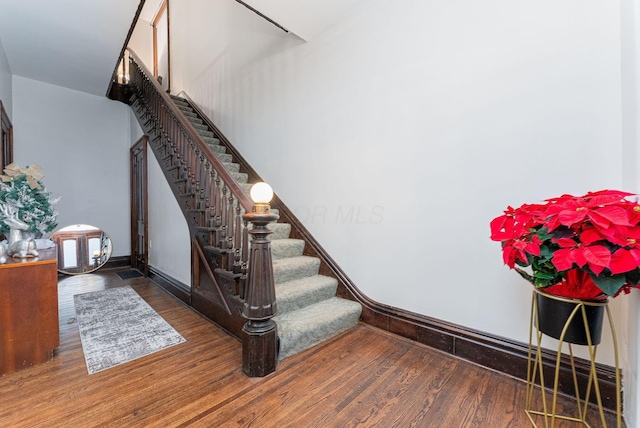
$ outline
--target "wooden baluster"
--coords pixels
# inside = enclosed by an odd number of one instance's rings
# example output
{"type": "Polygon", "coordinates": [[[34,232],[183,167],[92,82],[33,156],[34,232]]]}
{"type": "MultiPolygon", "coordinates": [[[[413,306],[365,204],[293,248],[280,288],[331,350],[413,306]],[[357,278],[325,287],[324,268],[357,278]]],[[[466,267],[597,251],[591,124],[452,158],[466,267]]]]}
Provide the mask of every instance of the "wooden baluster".
{"type": "Polygon", "coordinates": [[[249,251],[248,234],[248,221],[243,218],[242,238],[241,251],[241,277],[239,283],[239,295],[241,299],[245,298],[246,283],[248,267],[248,255],[249,251]]]}
{"type": "MultiPolygon", "coordinates": [[[[242,220],[241,216],[242,208],[239,201],[236,201],[235,215],[234,218],[235,223],[234,238],[234,254],[233,271],[237,274],[241,273],[241,259],[242,237],[242,220]]],[[[238,289],[238,294],[240,294],[239,291],[238,289]]]]}
{"type": "Polygon", "coordinates": [[[233,194],[229,191],[228,202],[227,229],[227,250],[226,254],[227,262],[226,261],[228,271],[233,271],[234,237],[234,214],[235,210],[234,205],[234,198],[233,194]]]}
{"type": "Polygon", "coordinates": [[[227,230],[228,198],[226,197],[227,191],[227,186],[223,183],[221,199],[221,213],[220,218],[221,216],[220,240],[218,245],[221,251],[222,257],[222,269],[227,270],[226,260],[227,261],[225,256],[227,248],[227,230]]]}

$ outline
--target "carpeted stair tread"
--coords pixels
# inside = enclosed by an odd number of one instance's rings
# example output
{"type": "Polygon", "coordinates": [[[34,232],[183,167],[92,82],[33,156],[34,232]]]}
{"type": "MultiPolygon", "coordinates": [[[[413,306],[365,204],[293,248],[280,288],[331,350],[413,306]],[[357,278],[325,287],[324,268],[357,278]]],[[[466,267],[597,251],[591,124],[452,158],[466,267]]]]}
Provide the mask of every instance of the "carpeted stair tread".
{"type": "Polygon", "coordinates": [[[231,176],[239,183],[246,183],[248,180],[248,175],[247,173],[231,172],[230,171],[231,176]]]}
{"type": "Polygon", "coordinates": [[[362,309],[359,303],[335,297],[323,301],[292,312],[276,315],[273,320],[277,323],[280,342],[280,360],[314,346],[354,326],[358,323],[362,309]]]}
{"type": "Polygon", "coordinates": [[[174,100],[174,103],[177,105],[179,109],[184,110],[193,111],[192,107],[187,103],[188,102],[182,101],[174,100]]]}
{"type": "Polygon", "coordinates": [[[198,117],[196,113],[191,110],[193,109],[187,108],[181,108],[179,107],[183,114],[188,118],[196,118],[198,117]]]}
{"type": "Polygon", "coordinates": [[[230,172],[239,172],[240,165],[238,163],[222,162],[225,168],[230,172]]]}
{"type": "Polygon", "coordinates": [[[233,159],[232,155],[224,152],[215,152],[214,150],[214,153],[219,160],[224,163],[231,163],[233,159]]]}
{"type": "Polygon", "coordinates": [[[275,289],[276,293],[277,307],[278,314],[283,314],[301,309],[302,308],[331,298],[335,296],[337,288],[337,280],[330,277],[319,275],[307,277],[282,283],[276,285],[275,289]]]}
{"type": "Polygon", "coordinates": [[[208,130],[208,126],[204,124],[200,124],[192,123],[192,125],[198,132],[202,131],[206,131],[208,130]]]}
{"type": "Polygon", "coordinates": [[[205,123],[203,121],[201,118],[197,117],[187,117],[190,123],[195,124],[201,125],[205,123]]]}
{"type": "Polygon", "coordinates": [[[215,138],[213,137],[215,136],[213,132],[213,131],[202,130],[200,129],[196,129],[196,130],[201,137],[215,138]]]}
{"type": "MultiPolygon", "coordinates": [[[[285,239],[272,240],[271,245],[272,252],[272,256],[273,260],[276,260],[285,258],[302,256],[305,244],[304,240],[287,238],[285,239]]],[[[274,210],[270,210],[273,212],[274,210]]]]}
{"type": "Polygon", "coordinates": [[[218,154],[222,154],[226,153],[226,149],[224,146],[208,144],[207,145],[212,152],[218,154]]]}
{"type": "Polygon", "coordinates": [[[308,276],[314,276],[318,274],[320,265],[320,261],[318,258],[305,256],[300,256],[277,260],[273,260],[274,282],[278,284],[302,278],[308,276]]]}

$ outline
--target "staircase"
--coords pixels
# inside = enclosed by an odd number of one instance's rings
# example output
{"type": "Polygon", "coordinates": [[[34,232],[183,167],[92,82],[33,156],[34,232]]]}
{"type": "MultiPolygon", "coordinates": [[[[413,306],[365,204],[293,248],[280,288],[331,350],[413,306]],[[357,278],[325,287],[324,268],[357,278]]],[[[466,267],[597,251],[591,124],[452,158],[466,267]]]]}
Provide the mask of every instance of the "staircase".
{"type": "MultiPolygon", "coordinates": [[[[195,309],[238,337],[246,320],[241,316],[248,268],[248,228],[243,226],[242,216],[251,206],[248,194],[253,182],[260,179],[243,161],[242,167],[238,160],[240,156],[213,124],[192,101],[181,97],[167,96],[136,57],[131,55],[132,81],[127,89],[131,94],[129,102],[143,130],[149,137],[149,145],[156,157],[185,216],[193,241],[193,280],[188,303],[195,309]]],[[[283,221],[283,217],[292,218],[290,211],[276,202],[272,212],[279,213],[278,208],[285,208],[286,215],[280,215],[281,222],[269,224],[275,284],[277,315],[272,319],[276,322],[279,348],[278,359],[283,359],[316,345],[358,324],[363,307],[343,288],[340,294],[346,298],[336,296],[340,285],[335,276],[319,274],[324,262],[313,255],[317,248],[311,248],[302,238],[306,234],[283,221]]]]}

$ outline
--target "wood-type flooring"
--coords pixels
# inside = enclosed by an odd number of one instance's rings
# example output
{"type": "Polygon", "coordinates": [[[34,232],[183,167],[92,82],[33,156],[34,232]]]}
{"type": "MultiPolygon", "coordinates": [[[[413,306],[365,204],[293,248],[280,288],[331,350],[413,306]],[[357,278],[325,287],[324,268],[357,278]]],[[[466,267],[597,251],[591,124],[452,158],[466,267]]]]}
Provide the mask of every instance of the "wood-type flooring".
{"type": "MultiPolygon", "coordinates": [[[[59,282],[60,346],[51,362],[0,377],[0,427],[297,427],[447,427],[507,428],[532,426],[524,411],[525,382],[489,370],[372,327],[362,324],[323,344],[284,360],[275,373],[264,378],[249,379],[241,372],[241,343],[184,305],[146,278],[121,280],[112,269],[92,274],[61,277],[59,282]],[[73,306],[73,294],[120,286],[128,284],[185,338],[186,342],[90,376],[87,372],[73,306]]],[[[597,411],[590,410],[589,421],[593,427],[602,426],[597,411]]],[[[555,427],[579,427],[579,423],[560,421],[555,427]]],[[[571,407],[561,400],[560,410],[566,411],[571,407]]],[[[615,426],[614,417],[607,415],[609,426],[615,426]]]]}

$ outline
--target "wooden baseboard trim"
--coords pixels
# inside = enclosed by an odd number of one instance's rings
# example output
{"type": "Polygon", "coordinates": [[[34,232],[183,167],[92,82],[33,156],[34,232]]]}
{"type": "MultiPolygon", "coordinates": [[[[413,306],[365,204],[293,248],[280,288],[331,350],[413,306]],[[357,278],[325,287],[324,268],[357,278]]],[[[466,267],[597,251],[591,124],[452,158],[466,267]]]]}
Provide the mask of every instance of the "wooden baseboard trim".
{"type": "MultiPolygon", "coordinates": [[[[369,307],[363,313],[363,322],[477,364],[523,380],[527,380],[528,344],[481,332],[421,315],[391,307],[380,306],[376,308],[369,307]]],[[[608,411],[616,412],[616,388],[615,367],[600,364],[596,364],[604,408],[608,411]]],[[[563,355],[561,361],[559,391],[574,398],[573,382],[569,357],[563,355]]],[[[576,369],[581,396],[584,397],[591,363],[587,360],[576,358],[576,369]]],[[[548,383],[553,378],[555,369],[555,352],[543,351],[544,373],[548,383]]],[[[592,400],[595,404],[595,394],[591,393],[592,400]]]]}
{"type": "Polygon", "coordinates": [[[131,265],[131,257],[129,256],[117,256],[115,257],[110,257],[109,259],[102,268],[107,269],[119,268],[126,267],[130,267],[131,265]]]}
{"type": "Polygon", "coordinates": [[[191,306],[191,288],[187,285],[149,265],[148,272],[148,277],[159,286],[187,305],[191,306]]]}

